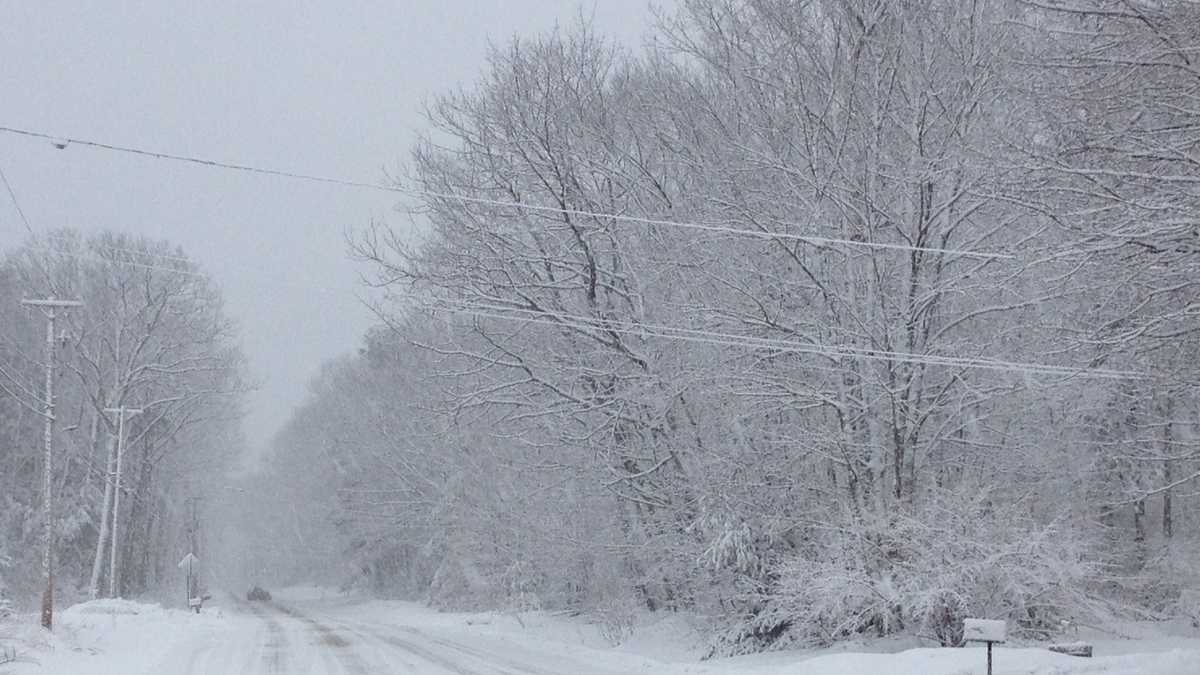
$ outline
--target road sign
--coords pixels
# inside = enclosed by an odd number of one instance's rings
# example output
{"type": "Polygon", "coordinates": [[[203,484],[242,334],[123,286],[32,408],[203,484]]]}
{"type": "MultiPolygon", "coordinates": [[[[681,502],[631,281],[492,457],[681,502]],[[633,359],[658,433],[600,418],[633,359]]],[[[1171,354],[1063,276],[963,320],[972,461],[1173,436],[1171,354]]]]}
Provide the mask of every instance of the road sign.
{"type": "Polygon", "coordinates": [[[195,589],[193,582],[194,577],[193,572],[193,566],[200,561],[193,553],[189,552],[178,564],[178,568],[186,569],[186,596],[188,603],[188,607],[194,609],[197,613],[201,612],[199,603],[193,604],[193,597],[195,589]]]}

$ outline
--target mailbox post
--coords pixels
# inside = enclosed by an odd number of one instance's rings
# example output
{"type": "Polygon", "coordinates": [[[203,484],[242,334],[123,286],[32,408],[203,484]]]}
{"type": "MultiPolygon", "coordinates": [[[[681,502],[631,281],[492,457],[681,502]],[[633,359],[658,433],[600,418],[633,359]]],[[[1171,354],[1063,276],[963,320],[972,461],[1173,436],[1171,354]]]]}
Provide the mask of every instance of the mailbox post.
{"type": "Polygon", "coordinates": [[[1001,620],[990,620],[969,618],[964,620],[963,629],[963,639],[967,642],[986,642],[987,660],[987,674],[992,675],[992,644],[997,643],[1004,643],[1006,639],[1006,622],[1001,620]]]}

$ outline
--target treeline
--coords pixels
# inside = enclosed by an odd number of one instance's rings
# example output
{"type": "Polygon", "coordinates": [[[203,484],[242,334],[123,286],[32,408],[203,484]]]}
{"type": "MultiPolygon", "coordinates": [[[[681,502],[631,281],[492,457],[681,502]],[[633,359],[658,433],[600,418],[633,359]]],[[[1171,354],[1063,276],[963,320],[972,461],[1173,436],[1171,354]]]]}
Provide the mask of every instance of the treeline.
{"type": "Polygon", "coordinates": [[[709,619],[715,652],[733,652],[908,631],[956,644],[963,616],[1007,618],[1019,633],[1044,636],[1064,619],[1194,612],[1192,556],[1197,537],[1197,331],[1200,326],[1200,6],[1185,1],[683,0],[644,49],[626,52],[584,27],[514,41],[494,51],[480,81],[428,104],[435,135],[415,148],[409,185],[427,191],[416,217],[428,230],[415,244],[406,228],[377,226],[359,234],[353,249],[382,289],[381,324],[358,355],[328,365],[276,445],[268,476],[275,489],[276,537],[322,543],[276,561],[289,577],[321,574],[454,607],[567,608],[596,614],[618,638],[637,609],[687,611],[709,619]]]}
{"type": "Polygon", "coordinates": [[[55,415],[52,495],[57,606],[115,593],[124,597],[158,592],[179,582],[175,564],[188,550],[204,546],[206,500],[238,458],[243,361],[233,323],[225,316],[218,288],[177,247],[144,238],[112,233],[87,236],[66,230],[39,235],[0,258],[0,598],[17,607],[33,607],[42,593],[44,376],[46,319],[41,312],[21,305],[22,298],[81,299],[83,306],[59,311],[55,325],[55,415]],[[119,500],[116,496],[117,407],[143,410],[126,417],[119,500]],[[117,551],[116,584],[109,579],[112,546],[117,551]],[[118,503],[116,538],[113,542],[113,508],[118,503]]]}

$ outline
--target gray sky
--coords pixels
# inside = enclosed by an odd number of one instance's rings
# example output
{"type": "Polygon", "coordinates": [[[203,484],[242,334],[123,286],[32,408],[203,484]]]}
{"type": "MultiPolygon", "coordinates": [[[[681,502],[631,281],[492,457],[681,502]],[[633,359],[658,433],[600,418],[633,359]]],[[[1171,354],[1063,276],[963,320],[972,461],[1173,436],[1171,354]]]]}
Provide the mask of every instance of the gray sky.
{"type": "MultiPolygon", "coordinates": [[[[298,172],[375,182],[405,161],[415,132],[423,127],[419,104],[432,93],[473,81],[483,68],[487,44],[573,22],[581,12],[593,16],[598,30],[631,45],[639,44],[651,19],[649,0],[554,1],[550,0],[415,0],[144,2],[113,0],[0,0],[0,124],[86,139],[298,172]]],[[[35,229],[67,226],[86,232],[112,228],[165,238],[178,244],[213,275],[225,294],[228,313],[239,321],[253,375],[264,383],[250,399],[246,435],[254,448],[266,443],[306,394],[306,382],[322,361],[355,348],[372,317],[356,299],[359,268],[345,256],[344,232],[380,218],[402,226],[405,219],[394,212],[397,195],[219,170],[72,146],[58,151],[49,143],[0,133],[0,163],[35,229]]],[[[0,249],[9,249],[24,240],[25,231],[5,192],[0,191],[0,249]]]]}

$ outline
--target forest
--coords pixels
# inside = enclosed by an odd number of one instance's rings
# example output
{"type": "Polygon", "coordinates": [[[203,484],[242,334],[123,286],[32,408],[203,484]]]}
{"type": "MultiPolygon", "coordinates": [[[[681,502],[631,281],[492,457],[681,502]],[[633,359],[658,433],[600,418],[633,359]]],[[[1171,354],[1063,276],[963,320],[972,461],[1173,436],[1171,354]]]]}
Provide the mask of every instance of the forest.
{"type": "Polygon", "coordinates": [[[357,225],[347,244],[364,273],[378,321],[354,354],[326,363],[256,472],[224,487],[194,485],[195,472],[228,470],[242,382],[235,336],[206,277],[130,266],[183,254],[115,235],[85,240],[67,233],[7,257],[0,273],[4,391],[0,411],[0,589],[36,587],[39,417],[33,410],[41,317],[18,306],[21,293],[86,293],[91,302],[65,319],[61,439],[73,458],[60,468],[62,572],[94,587],[100,582],[113,419],[101,411],[127,401],[165,400],[131,421],[128,504],[120,582],[130,591],[151,588],[174,553],[154,543],[188,537],[195,523],[179,494],[213,505],[210,549],[243,579],[331,584],[450,609],[551,610],[591,615],[619,642],[642,612],[683,612],[702,622],[712,655],[818,645],[864,636],[917,634],[956,646],[965,616],[1004,618],[1017,636],[1051,637],[1066,623],[1098,624],[1111,618],[1200,617],[1200,3],[1183,0],[680,0],[637,49],[619,46],[585,22],[496,44],[477,80],[427,101],[430,128],[396,185],[420,196],[383,222],[357,225]]]}
{"type": "Polygon", "coordinates": [[[42,594],[45,514],[43,507],[44,350],[47,319],[37,308],[21,305],[24,299],[49,297],[82,300],[83,306],[58,310],[54,327],[54,452],[52,464],[53,561],[59,605],[90,598],[158,593],[175,581],[175,562],[189,547],[200,543],[205,503],[227,485],[207,479],[234,469],[239,451],[240,394],[246,390],[235,326],[224,313],[220,295],[212,281],[180,251],[162,242],[112,233],[85,237],[67,229],[39,235],[0,259],[0,517],[0,613],[22,608],[42,594]],[[122,427],[118,408],[141,410],[127,415],[122,427]],[[118,498],[117,453],[122,450],[118,498]]]}

